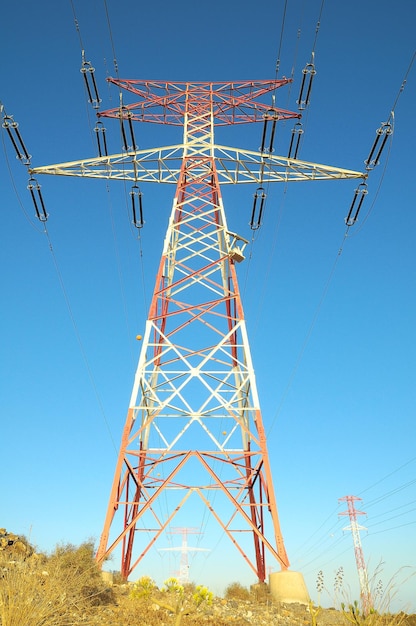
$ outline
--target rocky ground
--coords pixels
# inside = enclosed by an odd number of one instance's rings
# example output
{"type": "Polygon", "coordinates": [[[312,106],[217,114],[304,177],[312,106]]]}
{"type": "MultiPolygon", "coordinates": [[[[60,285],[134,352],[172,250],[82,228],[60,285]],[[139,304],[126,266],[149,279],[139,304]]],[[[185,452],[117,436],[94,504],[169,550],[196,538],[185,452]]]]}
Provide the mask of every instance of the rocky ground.
{"type": "MultiPolygon", "coordinates": [[[[258,602],[250,600],[241,600],[214,598],[212,605],[195,613],[184,612],[180,622],[181,626],[229,626],[347,626],[354,622],[346,617],[343,613],[334,609],[320,609],[297,604],[278,604],[266,601],[258,602]]],[[[175,624],[175,617],[163,608],[155,603],[151,603],[146,610],[144,606],[139,607],[136,602],[136,610],[127,598],[120,598],[117,606],[97,607],[98,610],[92,621],[91,614],[86,621],[89,625],[98,624],[102,626],[167,626],[175,624]]],[[[390,616],[383,620],[379,615],[377,620],[373,622],[357,622],[356,626],[364,625],[373,626],[416,626],[416,615],[404,617],[402,621],[399,616],[390,616]]]]}
{"type": "Polygon", "coordinates": [[[249,590],[236,583],[229,585],[223,598],[215,597],[204,587],[191,584],[182,586],[174,578],[164,582],[165,588],[159,589],[150,578],[145,576],[135,583],[124,583],[118,574],[99,571],[94,558],[94,545],[90,541],[75,547],[70,544],[58,545],[53,552],[47,555],[35,553],[26,540],[0,528],[0,626],[230,626],[358,626],[416,626],[416,615],[384,615],[372,614],[365,619],[333,609],[324,609],[311,605],[275,603],[267,585],[255,585],[249,590]]]}

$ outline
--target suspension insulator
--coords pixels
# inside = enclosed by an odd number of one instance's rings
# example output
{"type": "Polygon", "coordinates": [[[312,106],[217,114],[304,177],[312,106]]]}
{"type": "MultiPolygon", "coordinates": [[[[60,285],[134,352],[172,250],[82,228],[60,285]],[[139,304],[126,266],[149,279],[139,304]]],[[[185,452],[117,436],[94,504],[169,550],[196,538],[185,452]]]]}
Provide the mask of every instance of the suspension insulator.
{"type": "Polygon", "coordinates": [[[133,151],[137,150],[134,133],[132,119],[132,115],[131,111],[128,111],[128,121],[130,133],[131,142],[131,146],[133,151]]]}
{"type": "Polygon", "coordinates": [[[88,96],[88,102],[92,104],[94,108],[98,108],[101,101],[99,96],[95,78],[95,68],[91,64],[91,63],[83,59],[82,66],[80,70],[83,75],[86,88],[88,96]]]}
{"type": "Polygon", "coordinates": [[[349,212],[345,220],[346,225],[350,226],[354,225],[357,220],[364,198],[368,192],[366,183],[361,183],[354,192],[354,196],[350,207],[349,212]]]}
{"type": "Polygon", "coordinates": [[[121,106],[119,113],[120,125],[121,132],[123,144],[123,150],[127,151],[131,148],[133,151],[137,150],[137,146],[135,140],[132,119],[132,114],[130,110],[125,106],[121,106]],[[128,121],[129,131],[130,135],[131,145],[129,145],[125,128],[124,121],[126,118],[128,121]]]}
{"type": "Polygon", "coordinates": [[[122,148],[123,150],[128,151],[128,144],[124,126],[124,123],[122,114],[120,114],[120,124],[122,139],[122,144],[123,142],[122,148]]]}
{"type": "Polygon", "coordinates": [[[16,152],[17,158],[21,160],[25,165],[29,165],[31,157],[28,153],[20,133],[18,129],[18,123],[14,121],[12,116],[5,115],[3,118],[3,122],[2,125],[5,129],[9,137],[16,152]]]}
{"type": "Polygon", "coordinates": [[[378,165],[380,161],[380,157],[389,136],[392,134],[393,130],[391,124],[388,122],[383,122],[381,127],[377,129],[376,133],[376,137],[373,144],[368,157],[364,162],[367,170],[372,169],[378,165]],[[376,156],[373,158],[375,152],[376,156]],[[382,140],[381,139],[382,136],[384,136],[382,140]],[[377,148],[378,148],[377,154],[376,152],[377,148]]]}
{"type": "Polygon", "coordinates": [[[27,187],[31,195],[35,209],[37,218],[42,222],[46,222],[48,218],[43,199],[40,186],[35,179],[31,176],[27,187]]]}
{"type": "Polygon", "coordinates": [[[133,223],[134,226],[139,229],[143,227],[144,223],[143,217],[142,196],[140,189],[137,185],[133,185],[130,193],[132,205],[133,223]],[[138,211],[138,216],[136,215],[138,211]]]}
{"type": "Polygon", "coordinates": [[[296,102],[298,105],[298,110],[303,110],[309,105],[313,79],[316,74],[315,65],[311,62],[312,63],[308,63],[302,71],[303,74],[300,91],[298,99],[296,102]]]}
{"type": "Polygon", "coordinates": [[[97,141],[98,151],[100,157],[104,156],[108,156],[107,144],[106,139],[106,130],[101,121],[97,121],[94,130],[96,134],[97,141]]]}
{"type": "Polygon", "coordinates": [[[276,124],[279,118],[278,112],[271,108],[264,116],[264,123],[263,128],[262,139],[260,148],[260,152],[267,152],[272,153],[276,127],[276,124]],[[270,138],[268,142],[266,141],[268,132],[268,130],[271,123],[270,138]],[[270,146],[266,149],[266,143],[270,146]]]}
{"type": "Polygon", "coordinates": [[[250,223],[250,227],[252,230],[256,230],[260,228],[266,195],[265,191],[263,187],[258,187],[254,195],[253,201],[253,205],[250,223]]]}
{"type": "Polygon", "coordinates": [[[304,133],[301,122],[297,122],[291,132],[292,132],[291,140],[288,153],[288,159],[297,159],[298,152],[300,145],[301,135],[304,133]]]}

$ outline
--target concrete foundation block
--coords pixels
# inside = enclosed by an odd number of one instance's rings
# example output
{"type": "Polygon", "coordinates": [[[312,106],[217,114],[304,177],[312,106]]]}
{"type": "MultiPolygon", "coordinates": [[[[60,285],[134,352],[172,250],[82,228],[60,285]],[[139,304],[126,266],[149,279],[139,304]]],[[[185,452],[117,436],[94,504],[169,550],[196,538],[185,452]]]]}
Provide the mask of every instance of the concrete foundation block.
{"type": "Polygon", "coordinates": [[[302,574],[299,572],[286,570],[278,572],[271,573],[269,579],[270,592],[274,600],[278,602],[289,603],[295,603],[308,604],[310,597],[302,574]]]}

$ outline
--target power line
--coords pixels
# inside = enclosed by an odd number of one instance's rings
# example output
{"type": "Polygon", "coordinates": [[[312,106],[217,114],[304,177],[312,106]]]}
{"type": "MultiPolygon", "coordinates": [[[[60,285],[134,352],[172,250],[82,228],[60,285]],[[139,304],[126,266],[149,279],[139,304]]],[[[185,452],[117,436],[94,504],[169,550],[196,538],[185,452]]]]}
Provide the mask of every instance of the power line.
{"type": "Polygon", "coordinates": [[[373,535],[379,534],[400,528],[416,524],[416,520],[413,520],[413,521],[399,525],[387,528],[387,529],[380,530],[375,532],[370,534],[373,535]]]}
{"type": "Polygon", "coordinates": [[[390,472],[380,479],[365,489],[360,492],[359,493],[360,496],[386,480],[387,479],[392,476],[405,467],[412,463],[416,461],[416,457],[413,457],[397,468],[390,472]]]}
{"type": "Polygon", "coordinates": [[[112,49],[113,55],[113,62],[115,70],[116,76],[118,79],[119,77],[118,64],[116,55],[115,50],[114,41],[113,37],[111,24],[106,0],[102,0],[104,1],[105,15],[106,13],[107,22],[112,49]]]}
{"type": "Polygon", "coordinates": [[[87,355],[73,312],[63,278],[48,231],[45,224],[44,229],[44,233],[46,237],[53,262],[62,292],[77,341],[88,375],[91,384],[99,407],[115,452],[117,453],[117,448],[113,438],[104,408],[87,355]]]}
{"type": "Polygon", "coordinates": [[[283,393],[268,431],[268,435],[269,437],[274,426],[281,411],[288,394],[291,388],[312,334],[333,279],[347,236],[347,230],[344,235],[331,269],[325,285],[308,330],[305,337],[286,386],[283,393]]]}
{"type": "Polygon", "coordinates": [[[369,508],[379,503],[401,491],[416,483],[416,478],[415,478],[403,484],[380,496],[379,497],[369,501],[366,506],[369,508]]]}

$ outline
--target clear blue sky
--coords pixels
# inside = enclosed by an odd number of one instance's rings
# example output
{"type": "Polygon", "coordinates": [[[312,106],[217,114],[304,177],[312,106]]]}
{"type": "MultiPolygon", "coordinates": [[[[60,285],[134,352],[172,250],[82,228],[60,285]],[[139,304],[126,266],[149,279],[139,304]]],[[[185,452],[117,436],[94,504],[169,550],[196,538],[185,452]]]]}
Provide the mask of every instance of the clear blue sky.
{"type": "MultiPolygon", "coordinates": [[[[363,549],[371,570],[384,560],[383,583],[402,566],[416,567],[415,337],[414,322],[416,314],[414,237],[416,226],[414,169],[416,70],[414,66],[395,108],[395,133],[369,180],[369,191],[359,219],[338,254],[345,230],[344,220],[357,183],[350,181],[275,186],[269,190],[264,226],[250,247],[252,256],[238,269],[268,441],[282,527],[292,568],[303,572],[313,598],[317,572],[323,569],[327,587],[331,590],[335,571],[344,566],[353,595],[357,597],[354,552],[338,498],[350,494],[362,497],[363,549]]],[[[175,187],[143,186],[146,225],[139,243],[131,229],[123,183],[52,177],[39,178],[49,215],[48,229],[54,255],[39,223],[34,220],[25,168],[17,162],[4,132],[0,169],[2,300],[0,404],[1,527],[28,535],[44,551],[61,541],[77,543],[100,534],[139,349],[135,337],[143,328],[175,187]]],[[[117,105],[117,90],[107,88],[105,77],[114,74],[114,50],[120,77],[177,80],[229,80],[274,78],[281,34],[284,2],[261,5],[241,1],[147,3],[107,1],[111,35],[102,1],[74,2],[83,46],[95,69],[104,109],[117,105]]],[[[317,72],[304,122],[305,133],[300,155],[303,159],[362,171],[377,128],[389,115],[414,52],[415,3],[411,0],[388,3],[384,0],[325,1],[315,47],[317,72]]],[[[21,1],[0,24],[1,102],[17,122],[35,166],[95,156],[92,110],[87,106],[80,70],[81,50],[70,1],[21,1]]],[[[282,40],[279,77],[294,75],[294,88],[279,92],[280,106],[295,110],[302,69],[310,59],[322,0],[289,0],[282,40]]],[[[229,581],[254,582],[237,553],[215,526],[208,526],[198,545],[212,550],[208,556],[198,555],[192,561],[191,578],[218,591],[229,581]]],[[[250,239],[249,219],[254,188],[241,186],[223,191],[229,228],[250,239]]],[[[260,144],[261,126],[231,128],[217,134],[217,142],[256,150],[260,144]]],[[[181,141],[181,130],[149,126],[135,130],[142,148],[181,141]]],[[[176,566],[155,550],[146,567],[159,583],[176,566]]],[[[415,578],[400,587],[395,605],[415,610],[415,578]]],[[[111,152],[119,152],[118,124],[107,120],[111,152]]],[[[276,153],[287,154],[289,126],[277,134],[276,153]]],[[[182,524],[197,527],[201,521],[189,518],[182,524]]]]}

